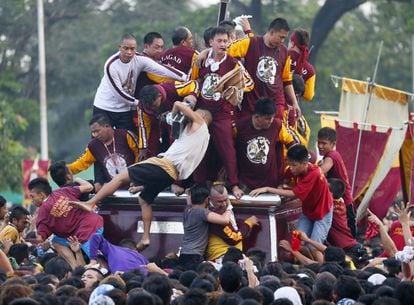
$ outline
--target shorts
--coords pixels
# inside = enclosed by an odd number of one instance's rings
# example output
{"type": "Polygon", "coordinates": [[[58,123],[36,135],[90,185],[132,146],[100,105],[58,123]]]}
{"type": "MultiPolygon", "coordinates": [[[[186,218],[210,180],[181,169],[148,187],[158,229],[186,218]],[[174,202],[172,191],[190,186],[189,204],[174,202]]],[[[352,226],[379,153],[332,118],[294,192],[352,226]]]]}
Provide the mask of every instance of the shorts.
{"type": "MultiPolygon", "coordinates": [[[[51,241],[53,242],[51,243],[56,243],[61,245],[63,246],[70,247],[67,238],[62,237],[55,235],[54,235],[51,241]]],[[[81,247],[82,249],[89,258],[90,256],[90,239],[81,244],[81,247]]],[[[104,228],[102,227],[95,232],[95,234],[97,234],[102,235],[103,233],[104,228]]],[[[90,238],[92,238],[93,234],[92,234],[90,238]]]]}
{"type": "Polygon", "coordinates": [[[145,201],[150,205],[155,199],[161,191],[173,184],[175,180],[165,171],[160,167],[156,165],[147,163],[141,164],[139,163],[132,166],[128,167],[128,172],[130,180],[135,184],[144,186],[144,188],[141,192],[139,196],[145,201]]]}

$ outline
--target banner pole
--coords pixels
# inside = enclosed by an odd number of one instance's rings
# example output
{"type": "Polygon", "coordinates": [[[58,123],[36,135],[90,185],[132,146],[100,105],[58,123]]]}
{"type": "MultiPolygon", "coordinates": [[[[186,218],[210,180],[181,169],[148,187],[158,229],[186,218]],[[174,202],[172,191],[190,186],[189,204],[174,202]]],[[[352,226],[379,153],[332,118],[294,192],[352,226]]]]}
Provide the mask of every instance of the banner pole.
{"type": "MultiPolygon", "coordinates": [[[[381,41],[378,53],[373,75],[371,80],[367,82],[367,87],[369,94],[366,109],[365,108],[363,123],[366,124],[369,109],[372,98],[373,90],[375,86],[376,76],[377,76],[378,68],[382,51],[383,43],[383,41],[381,41]]],[[[355,185],[356,175],[360,150],[363,129],[360,129],[359,131],[357,148],[353,174],[351,187],[351,191],[352,197],[354,191],[355,185]]]]}

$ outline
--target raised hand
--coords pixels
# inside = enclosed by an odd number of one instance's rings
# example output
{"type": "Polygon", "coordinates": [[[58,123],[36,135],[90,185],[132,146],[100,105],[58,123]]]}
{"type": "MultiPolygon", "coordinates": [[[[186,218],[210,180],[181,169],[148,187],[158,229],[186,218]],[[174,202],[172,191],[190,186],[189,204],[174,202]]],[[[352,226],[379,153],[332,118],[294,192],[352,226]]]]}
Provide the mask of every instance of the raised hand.
{"type": "Polygon", "coordinates": [[[367,209],[368,215],[368,220],[375,224],[379,226],[383,226],[383,224],[381,220],[373,213],[371,213],[373,212],[369,210],[371,209],[367,209]]]}
{"type": "Polygon", "coordinates": [[[401,202],[400,205],[396,206],[395,208],[395,212],[398,216],[398,218],[401,224],[409,224],[410,219],[412,212],[413,211],[409,211],[410,208],[414,206],[412,204],[407,202],[406,204],[403,202],[401,202]]]}
{"type": "Polygon", "coordinates": [[[69,245],[70,249],[74,252],[79,252],[81,250],[81,246],[79,241],[77,237],[75,236],[71,236],[67,238],[69,245]]]}

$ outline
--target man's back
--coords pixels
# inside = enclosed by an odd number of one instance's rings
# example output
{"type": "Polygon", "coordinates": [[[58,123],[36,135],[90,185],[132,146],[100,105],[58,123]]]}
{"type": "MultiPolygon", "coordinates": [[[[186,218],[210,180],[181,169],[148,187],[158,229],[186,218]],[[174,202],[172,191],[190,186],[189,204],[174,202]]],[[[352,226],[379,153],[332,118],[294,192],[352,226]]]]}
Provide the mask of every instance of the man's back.
{"type": "Polygon", "coordinates": [[[160,154],[172,162],[175,166],[177,168],[180,180],[185,179],[193,172],[200,162],[204,155],[208,145],[210,137],[208,130],[207,124],[203,123],[201,126],[197,123],[193,122],[185,128],[180,138],[175,141],[165,153],[160,154]]]}
{"type": "Polygon", "coordinates": [[[94,212],[87,212],[73,207],[67,202],[72,201],[78,201],[80,194],[79,186],[66,186],[53,191],[48,198],[44,201],[40,207],[36,221],[36,225],[38,233],[43,239],[45,239],[52,234],[55,234],[62,237],[77,236],[80,242],[83,243],[88,240],[93,233],[103,226],[103,218],[94,212]]]}
{"type": "Polygon", "coordinates": [[[334,150],[331,151],[326,153],[325,152],[324,158],[331,158],[333,162],[333,164],[330,170],[326,173],[326,177],[329,178],[334,178],[341,179],[345,184],[345,191],[343,195],[343,199],[346,205],[352,204],[353,200],[351,192],[351,189],[347,172],[345,165],[343,161],[342,157],[338,151],[334,150]]]}
{"type": "Polygon", "coordinates": [[[207,216],[209,212],[206,208],[199,208],[187,207],[185,211],[183,216],[184,234],[181,253],[186,254],[194,254],[203,255],[207,245],[208,239],[208,225],[207,216]]]}

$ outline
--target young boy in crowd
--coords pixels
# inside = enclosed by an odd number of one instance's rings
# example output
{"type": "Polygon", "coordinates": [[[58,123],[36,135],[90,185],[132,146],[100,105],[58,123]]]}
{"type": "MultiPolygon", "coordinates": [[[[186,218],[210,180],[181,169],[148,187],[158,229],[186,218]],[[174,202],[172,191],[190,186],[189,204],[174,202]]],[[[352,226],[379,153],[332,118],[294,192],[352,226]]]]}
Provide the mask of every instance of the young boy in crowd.
{"type": "Polygon", "coordinates": [[[329,231],[328,235],[327,240],[331,246],[335,246],[343,249],[345,253],[355,260],[359,260],[367,255],[366,250],[355,239],[352,235],[350,228],[348,226],[347,221],[346,206],[342,196],[345,191],[345,184],[342,180],[334,178],[328,178],[329,187],[333,196],[333,216],[331,229],[329,231]]]}
{"type": "Polygon", "coordinates": [[[356,238],[356,226],[351,189],[345,165],[339,152],[335,150],[336,142],[336,131],[329,127],[323,127],[318,132],[318,146],[319,154],[324,157],[319,164],[320,168],[327,178],[336,178],[342,180],[345,184],[345,191],[342,197],[346,206],[347,214],[347,222],[353,237],[356,238]]]}
{"type": "MultiPolygon", "coordinates": [[[[307,234],[311,239],[320,243],[324,242],[328,234],[332,221],[332,213],[333,199],[327,181],[320,168],[313,164],[309,163],[309,154],[305,146],[301,145],[295,145],[288,150],[287,157],[289,166],[285,175],[285,179],[292,177],[294,182],[293,189],[287,189],[267,187],[260,188],[253,190],[249,195],[256,196],[262,193],[270,192],[285,197],[297,197],[302,203],[302,213],[299,218],[297,229],[307,234]]],[[[312,247],[312,253],[314,257],[318,258],[317,261],[322,261],[324,255],[319,251],[312,247]]]]}

